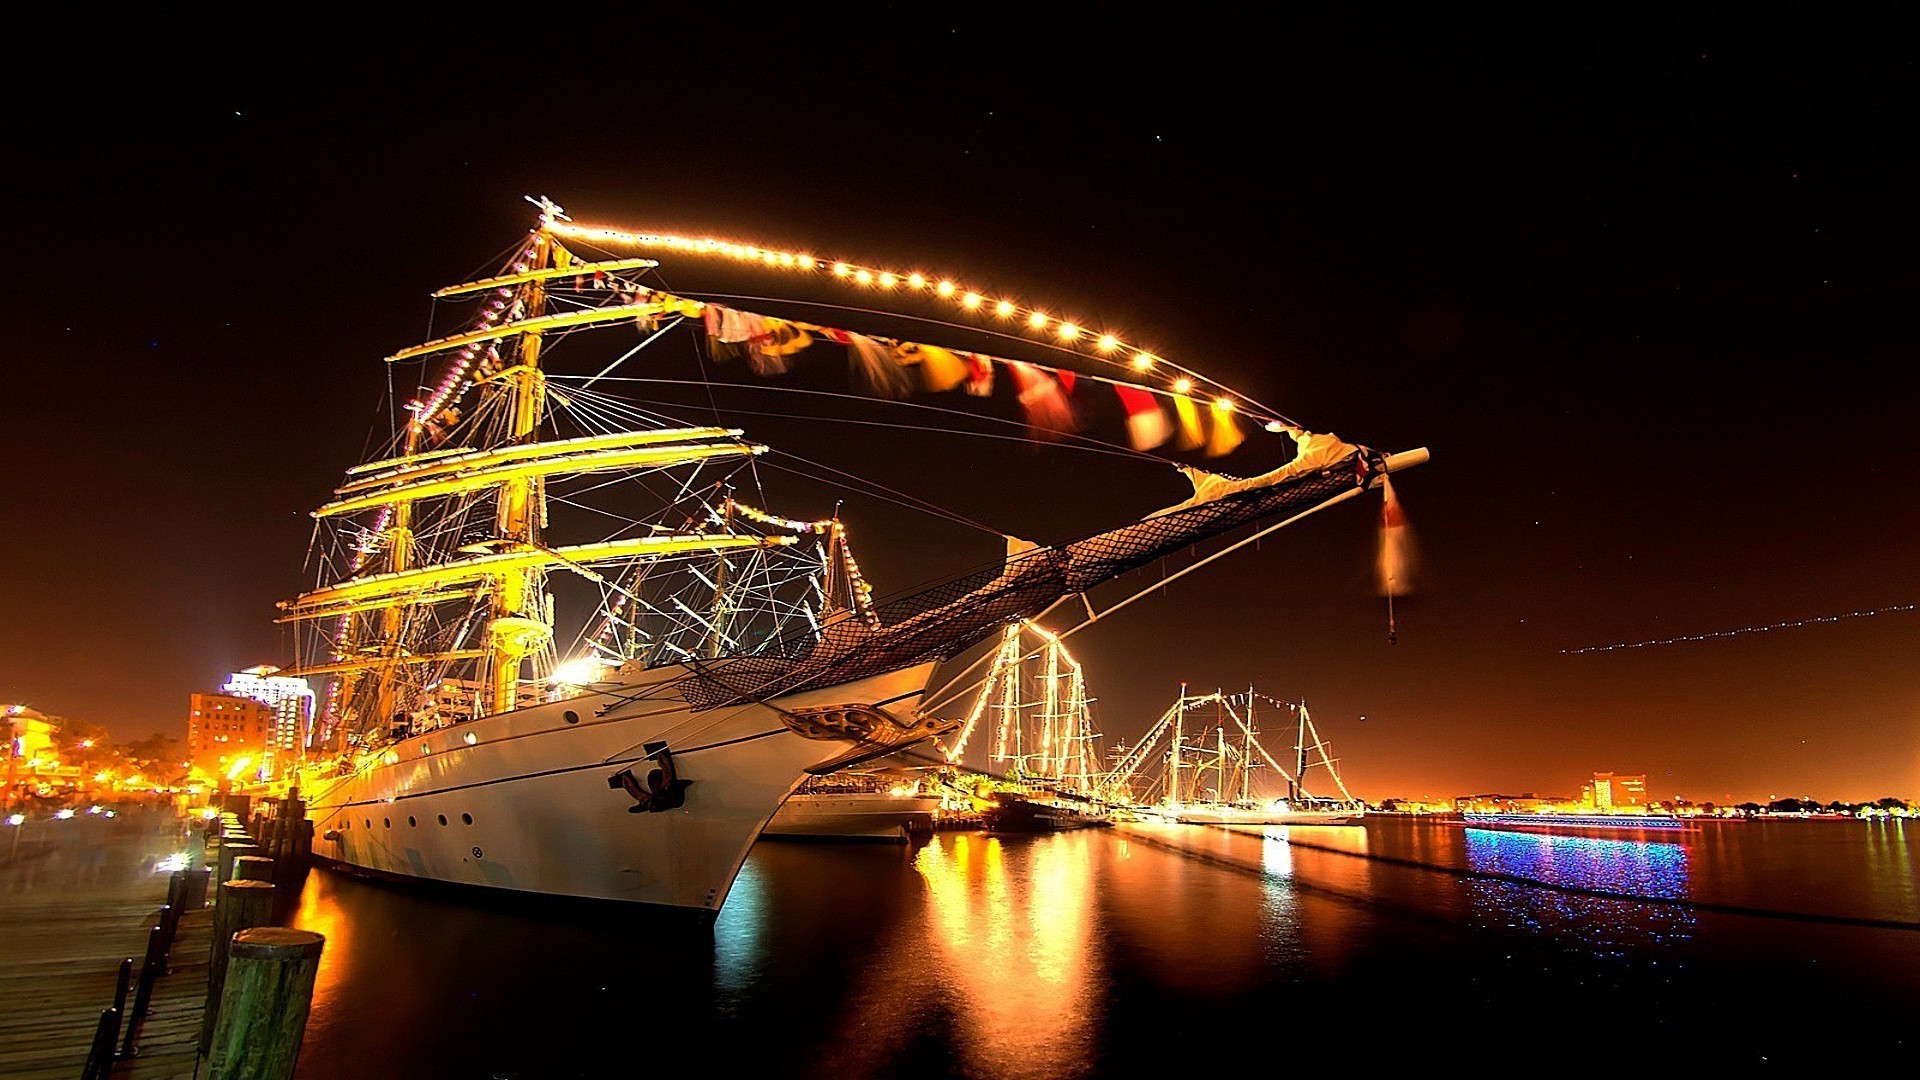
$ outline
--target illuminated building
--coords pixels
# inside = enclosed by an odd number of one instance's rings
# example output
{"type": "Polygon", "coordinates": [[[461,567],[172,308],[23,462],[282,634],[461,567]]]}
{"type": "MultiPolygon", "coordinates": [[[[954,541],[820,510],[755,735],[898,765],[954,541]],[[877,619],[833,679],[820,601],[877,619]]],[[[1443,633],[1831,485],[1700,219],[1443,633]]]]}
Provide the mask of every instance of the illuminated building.
{"type": "Polygon", "coordinates": [[[7,725],[7,755],[12,758],[26,760],[38,758],[51,759],[54,755],[53,736],[56,726],[49,718],[35,710],[21,705],[6,706],[4,718],[7,725]]]}
{"type": "Polygon", "coordinates": [[[314,712],[315,693],[305,678],[275,676],[276,667],[258,666],[231,674],[229,681],[220,689],[227,694],[252,699],[266,704],[272,711],[272,724],[262,748],[269,770],[275,772],[299,759],[314,712]]]}
{"type": "Polygon", "coordinates": [[[259,760],[264,759],[277,719],[276,709],[267,703],[248,697],[232,694],[196,693],[191,695],[188,740],[189,758],[194,765],[218,776],[224,776],[232,763],[243,757],[259,760]]]}
{"type": "Polygon", "coordinates": [[[0,722],[4,722],[4,744],[0,746],[0,758],[5,760],[4,774],[0,776],[10,797],[15,785],[36,786],[52,783],[71,783],[79,778],[77,769],[61,765],[53,737],[59,726],[58,722],[29,707],[15,704],[0,709],[0,722]]]}
{"type": "Polygon", "coordinates": [[[1594,772],[1592,781],[1583,785],[1581,804],[1602,811],[1623,811],[1644,810],[1647,804],[1644,774],[1631,775],[1608,772],[1594,772]]]}
{"type": "Polygon", "coordinates": [[[1492,793],[1456,797],[1453,808],[1461,812],[1478,813],[1535,813],[1550,812],[1566,800],[1555,797],[1544,797],[1532,792],[1517,795],[1492,793]]]}

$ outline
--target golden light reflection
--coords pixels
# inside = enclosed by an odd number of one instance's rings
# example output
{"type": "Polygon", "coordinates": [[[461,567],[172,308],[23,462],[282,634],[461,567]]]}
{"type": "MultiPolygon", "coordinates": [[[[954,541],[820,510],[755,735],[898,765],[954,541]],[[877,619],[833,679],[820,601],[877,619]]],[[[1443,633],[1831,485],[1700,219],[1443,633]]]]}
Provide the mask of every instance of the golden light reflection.
{"type": "Polygon", "coordinates": [[[1049,1077],[1075,1073],[1084,1068],[1093,1038],[1102,961],[1094,938],[1093,844],[1105,840],[1082,832],[1046,837],[1010,845],[997,838],[948,833],[920,850],[914,865],[927,886],[930,936],[935,943],[938,979],[955,990],[956,1044],[965,1061],[956,1063],[956,1073],[1020,1077],[1049,1077]]]}
{"type": "Polygon", "coordinates": [[[350,982],[349,961],[354,954],[352,947],[354,926],[333,895],[334,881],[328,873],[309,874],[300,894],[297,908],[291,922],[292,927],[319,933],[326,939],[316,973],[313,1000],[314,1012],[325,1015],[336,997],[350,982]]]}

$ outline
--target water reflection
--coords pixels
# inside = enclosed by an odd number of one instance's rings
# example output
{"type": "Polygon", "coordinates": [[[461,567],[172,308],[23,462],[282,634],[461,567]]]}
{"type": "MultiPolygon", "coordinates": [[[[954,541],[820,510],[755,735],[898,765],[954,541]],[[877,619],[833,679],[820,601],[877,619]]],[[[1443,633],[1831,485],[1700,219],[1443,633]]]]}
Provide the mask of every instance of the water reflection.
{"type": "Polygon", "coordinates": [[[1265,986],[1296,973],[1304,922],[1295,883],[1295,854],[1280,833],[1267,834],[1259,827],[1244,829],[1142,822],[1129,824],[1109,841],[1108,855],[1098,867],[1097,893],[1115,955],[1145,978],[1191,997],[1219,999],[1265,986]]]}
{"type": "Polygon", "coordinates": [[[1854,1040],[1887,1042],[1912,1028],[1901,1011],[1920,991],[1920,934],[1695,913],[1668,903],[1594,897],[1568,888],[1725,904],[1772,896],[1774,905],[1898,918],[1912,909],[1914,852],[1898,830],[1733,826],[1683,845],[1476,830],[1387,820],[1363,829],[1226,830],[1144,825],[1025,838],[942,832],[929,846],[768,844],[756,848],[711,934],[694,935],[642,912],[559,913],[543,905],[475,904],[315,872],[294,920],[329,937],[300,1066],[302,1077],[570,1077],[680,1072],[791,1078],[1068,1077],[1146,1073],[1174,1047],[1196,1047],[1191,1067],[1217,1070],[1245,1039],[1276,1038],[1298,1068],[1431,1064],[1434,1048],[1467,1045],[1481,1064],[1538,1066],[1507,1043],[1516,1026],[1561,1041],[1567,1014],[1674,1043],[1823,1049],[1841,1018],[1854,1040]],[[1797,993],[1796,1016],[1825,1001],[1832,1024],[1756,1025],[1747,994],[1797,993]],[[1806,880],[1857,894],[1851,905],[1789,894],[1806,880]],[[1369,1030],[1362,1044],[1322,1032],[1369,1030]],[[1471,878],[1463,870],[1542,882],[1471,878]]]}
{"type": "Polygon", "coordinates": [[[1547,887],[1481,879],[1468,879],[1467,898],[1477,924],[1526,931],[1581,944],[1601,954],[1622,955],[1629,946],[1688,938],[1696,927],[1697,917],[1686,907],[1593,896],[1579,889],[1658,899],[1684,899],[1689,895],[1687,846],[1676,842],[1501,831],[1471,828],[1464,830],[1466,864],[1473,870],[1538,881],[1547,887]]]}
{"type": "Polygon", "coordinates": [[[949,988],[961,1072],[1013,1077],[1074,1075],[1087,1069],[1099,998],[1093,989],[1103,981],[1102,955],[1095,945],[1092,901],[1093,845],[1104,841],[1085,832],[1010,842],[991,836],[949,834],[922,849],[914,864],[927,889],[926,927],[933,954],[930,975],[949,988]]]}

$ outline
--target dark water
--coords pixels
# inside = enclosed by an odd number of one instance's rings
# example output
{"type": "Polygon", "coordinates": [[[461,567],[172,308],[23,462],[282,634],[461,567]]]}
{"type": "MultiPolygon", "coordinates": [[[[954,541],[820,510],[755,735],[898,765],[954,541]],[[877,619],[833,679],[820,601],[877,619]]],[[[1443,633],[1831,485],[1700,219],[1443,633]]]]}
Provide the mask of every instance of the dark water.
{"type": "Polygon", "coordinates": [[[1762,1068],[1920,1059],[1920,898],[1915,823],[1797,822],[1711,824],[1679,845],[1490,832],[1384,818],[1363,829],[1295,829],[1292,838],[1189,827],[1132,834],[1103,829],[1012,840],[947,832],[927,846],[761,843],[710,936],[656,916],[474,907],[318,871],[309,878],[296,922],[329,938],[300,1067],[303,1077],[519,1077],[683,1074],[861,1077],[1206,1076],[1253,1055],[1262,1069],[1499,1066],[1552,1074],[1575,1069],[1707,1064],[1762,1068]],[[1712,905],[1895,923],[1884,927],[1714,910],[1712,905]]]}

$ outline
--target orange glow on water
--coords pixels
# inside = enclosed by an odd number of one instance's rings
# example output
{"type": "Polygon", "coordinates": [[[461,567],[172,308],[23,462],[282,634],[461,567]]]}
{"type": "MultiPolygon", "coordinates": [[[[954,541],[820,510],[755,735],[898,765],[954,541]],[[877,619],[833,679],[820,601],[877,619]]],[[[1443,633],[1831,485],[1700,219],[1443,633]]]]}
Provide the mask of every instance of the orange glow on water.
{"type": "Polygon", "coordinates": [[[1080,832],[1017,843],[1012,850],[999,838],[949,834],[922,848],[913,863],[927,889],[930,938],[936,943],[939,976],[956,991],[955,1016],[961,1050],[969,1059],[955,1071],[967,1074],[1044,1077],[1070,1074],[1084,1065],[1094,1031],[1102,960],[1095,943],[1094,844],[1107,840],[1080,832]]]}

